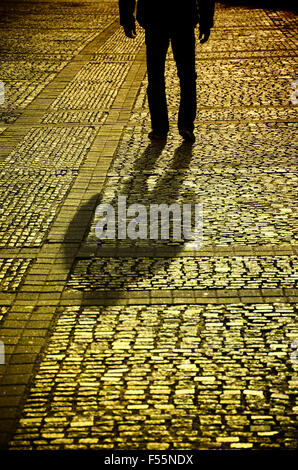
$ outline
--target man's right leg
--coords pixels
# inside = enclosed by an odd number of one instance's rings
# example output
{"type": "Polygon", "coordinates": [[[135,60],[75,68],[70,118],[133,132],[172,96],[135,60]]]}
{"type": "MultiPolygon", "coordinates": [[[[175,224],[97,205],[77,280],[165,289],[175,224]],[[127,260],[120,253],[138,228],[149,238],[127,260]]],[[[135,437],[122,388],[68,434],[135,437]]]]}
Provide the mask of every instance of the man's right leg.
{"type": "Polygon", "coordinates": [[[180,80],[180,87],[181,91],[180,100],[180,104],[178,116],[178,125],[179,131],[185,140],[194,142],[194,137],[193,133],[196,114],[196,82],[195,53],[195,39],[194,28],[190,25],[183,29],[180,25],[174,29],[171,36],[172,48],[178,71],[178,75],[180,80]]]}
{"type": "Polygon", "coordinates": [[[164,75],[165,69],[165,61],[167,52],[169,45],[169,34],[165,31],[158,31],[157,28],[146,28],[145,34],[147,61],[148,86],[147,91],[149,107],[151,118],[151,122],[153,133],[161,136],[165,136],[169,130],[169,126],[167,106],[165,87],[165,79],[164,75]]]}

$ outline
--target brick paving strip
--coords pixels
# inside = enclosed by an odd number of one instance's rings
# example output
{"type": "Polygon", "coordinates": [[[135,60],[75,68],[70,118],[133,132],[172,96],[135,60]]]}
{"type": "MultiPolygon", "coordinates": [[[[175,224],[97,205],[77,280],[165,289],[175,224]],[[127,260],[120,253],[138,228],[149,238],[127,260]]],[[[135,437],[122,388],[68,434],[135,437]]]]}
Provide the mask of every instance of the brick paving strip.
{"type": "MultiPolygon", "coordinates": [[[[100,193],[105,187],[122,138],[125,134],[145,72],[144,46],[140,48],[131,65],[105,120],[96,129],[96,135],[42,245],[37,247],[7,248],[0,257],[34,261],[26,269],[20,285],[13,293],[5,292],[0,299],[5,310],[1,328],[1,338],[6,346],[6,363],[0,388],[1,430],[1,444],[4,449],[13,436],[12,448],[176,448],[215,448],[293,447],[293,411],[289,410],[288,396],[276,387],[268,388],[252,376],[249,388],[242,377],[237,383],[237,364],[242,361],[243,370],[253,367],[254,354],[258,356],[260,368],[267,366],[284,376],[279,385],[284,390],[289,387],[290,365],[285,346],[278,343],[283,327],[286,337],[295,339],[294,317],[298,289],[290,287],[272,288],[191,288],[155,289],[151,286],[141,289],[80,290],[69,285],[75,261],[115,257],[114,251],[86,242],[100,193]],[[259,325],[275,330],[274,322],[278,323],[275,337],[270,340],[259,330],[259,325]],[[220,376],[233,367],[236,375],[226,387],[220,376]],[[77,404],[76,413],[72,412],[65,401],[69,393],[73,393],[77,404]],[[50,413],[44,411],[49,405],[52,381],[56,383],[55,398],[50,413]],[[248,349],[248,359],[242,356],[235,346],[237,342],[248,349]],[[240,312],[247,314],[248,322],[243,341],[243,319],[240,312]],[[213,360],[215,356],[225,367],[217,370],[213,360]],[[169,383],[165,383],[162,376],[168,368],[170,372],[169,383]],[[152,325],[159,325],[158,339],[153,336],[152,325]],[[97,405],[91,400],[96,390],[99,396],[97,405]],[[172,418],[172,431],[167,430],[165,423],[172,418]],[[201,340],[206,342],[206,348],[197,347],[201,340]],[[236,342],[232,348],[226,347],[234,338],[236,342]],[[279,428],[286,427],[281,433],[275,430],[277,422],[279,428]],[[167,339],[167,328],[175,334],[167,339]],[[228,354],[231,362],[225,363],[223,357],[228,354]],[[271,396],[272,410],[268,404],[268,392],[271,396]],[[145,355],[151,373],[143,363],[145,355]],[[267,355],[272,343],[274,347],[271,356],[267,355]],[[172,380],[175,375],[177,382],[174,387],[172,380]],[[280,312],[284,312],[284,319],[280,320],[280,312]],[[74,220],[77,210],[81,216],[74,220]],[[254,344],[250,336],[258,338],[254,344]],[[177,345],[172,341],[177,334],[177,345]],[[101,385],[96,382],[100,375],[101,385]]],[[[4,160],[32,127],[57,127],[56,123],[43,124],[45,110],[58,99],[75,75],[90,62],[94,53],[117,28],[114,22],[81,52],[44,90],[0,138],[8,142],[1,155],[4,160]]],[[[296,256],[298,245],[268,245],[206,246],[195,252],[184,252],[117,248],[117,258],[138,258],[144,256],[153,258],[215,257],[270,258],[296,256]]],[[[294,403],[294,373],[290,388],[290,404],[294,403]]]]}

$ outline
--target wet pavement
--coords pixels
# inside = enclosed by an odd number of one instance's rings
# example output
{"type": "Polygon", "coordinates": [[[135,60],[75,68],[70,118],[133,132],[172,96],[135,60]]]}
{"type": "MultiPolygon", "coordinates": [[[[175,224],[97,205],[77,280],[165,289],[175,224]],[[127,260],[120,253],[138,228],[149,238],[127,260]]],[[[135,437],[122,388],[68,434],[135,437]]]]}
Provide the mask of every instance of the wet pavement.
{"type": "Polygon", "coordinates": [[[171,50],[167,57],[166,78],[171,129],[166,143],[152,144],[147,137],[150,125],[146,95],[147,86],[144,35],[140,27],[135,40],[126,39],[119,25],[117,1],[74,2],[13,2],[1,7],[0,78],[5,84],[5,101],[0,106],[0,164],[2,200],[0,234],[0,338],[5,348],[5,363],[0,366],[0,448],[19,449],[296,449],[298,342],[297,305],[298,294],[297,173],[297,106],[291,101],[293,81],[297,79],[297,17],[293,11],[216,3],[215,26],[206,45],[197,44],[198,110],[195,126],[195,145],[183,145],[176,126],[180,87],[171,50]],[[123,239],[100,242],[94,232],[100,218],[94,213],[99,203],[115,205],[119,196],[127,197],[127,205],[139,203],[148,209],[150,204],[203,204],[203,246],[186,250],[182,240],[123,239]]]}

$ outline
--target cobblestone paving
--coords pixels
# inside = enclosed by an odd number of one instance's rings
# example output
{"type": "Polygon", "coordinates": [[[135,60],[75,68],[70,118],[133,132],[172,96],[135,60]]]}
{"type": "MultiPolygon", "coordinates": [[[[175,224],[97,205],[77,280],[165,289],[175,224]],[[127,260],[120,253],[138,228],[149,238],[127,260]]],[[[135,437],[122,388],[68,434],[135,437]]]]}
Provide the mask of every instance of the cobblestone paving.
{"type": "Polygon", "coordinates": [[[16,259],[2,258],[0,261],[0,285],[2,291],[16,291],[19,287],[23,279],[26,272],[31,264],[33,260],[31,259],[22,259],[18,258],[16,259]]]}
{"type": "Polygon", "coordinates": [[[294,390],[296,384],[292,375],[292,366],[288,356],[287,344],[296,328],[294,307],[286,304],[270,305],[238,305],[214,306],[182,305],[178,306],[89,308],[69,307],[62,312],[27,401],[12,448],[58,449],[63,448],[117,448],[121,449],[152,448],[156,449],[261,448],[292,447],[295,443],[295,416],[297,409],[294,390]]]}
{"type": "MultiPolygon", "coordinates": [[[[197,142],[191,149],[181,146],[177,135],[171,136],[165,148],[157,148],[147,144],[144,138],[145,129],[140,127],[128,127],[118,150],[101,198],[101,202],[115,204],[118,194],[127,195],[127,205],[140,202],[148,208],[149,203],[202,203],[204,212],[204,247],[214,243],[221,245],[238,244],[264,244],[297,243],[297,214],[295,209],[297,198],[297,178],[296,157],[292,151],[292,143],[294,123],[283,124],[260,123],[222,123],[218,124],[199,124],[197,142]],[[135,156],[133,160],[127,158],[127,154],[135,156]],[[259,163],[255,167],[256,157],[259,163]]],[[[94,230],[99,218],[95,218],[89,238],[90,242],[95,239],[94,230]]],[[[145,245],[140,240],[139,245],[145,245]]]]}
{"type": "Polygon", "coordinates": [[[146,96],[144,33],[139,27],[136,40],[125,39],[118,22],[116,1],[59,1],[42,3],[14,1],[1,6],[0,79],[5,82],[6,100],[0,107],[0,166],[2,200],[0,238],[0,338],[5,346],[5,365],[0,365],[0,447],[14,449],[241,449],[295,448],[297,444],[297,352],[294,347],[298,338],[297,315],[297,157],[295,150],[297,107],[290,102],[291,83],[296,79],[297,16],[290,11],[216,4],[215,26],[208,42],[197,49],[198,95],[195,145],[182,145],[177,130],[178,81],[171,51],[168,55],[166,74],[171,129],[167,143],[152,146],[146,137],[150,126],[146,96]],[[185,251],[183,241],[124,240],[99,242],[95,235],[95,208],[101,202],[115,204],[119,195],[127,195],[127,204],[175,203],[203,203],[204,229],[203,245],[199,250],[185,251]]]}
{"type": "Polygon", "coordinates": [[[76,28],[69,21],[70,6],[65,2],[58,2],[43,4],[36,2],[26,2],[18,1],[13,3],[14,10],[2,1],[0,9],[1,26],[0,53],[0,61],[1,79],[5,84],[5,92],[6,96],[5,103],[0,109],[0,120],[6,122],[12,122],[19,116],[18,109],[26,107],[69,61],[108,24],[114,20],[114,9],[95,3],[87,5],[82,2],[71,9],[75,11],[76,28]]]}
{"type": "MultiPolygon", "coordinates": [[[[77,175],[78,170],[86,155],[96,134],[95,126],[87,127],[43,127],[33,128],[28,132],[23,140],[9,156],[1,166],[2,188],[2,197],[5,202],[1,210],[2,217],[0,239],[0,247],[40,246],[55,216],[56,212],[77,175]],[[14,172],[15,186],[8,185],[14,172]],[[29,190],[31,197],[26,197],[29,190]],[[15,169],[17,165],[18,175],[15,169]],[[14,194],[18,194],[17,200],[14,194]]],[[[94,116],[97,125],[103,123],[108,113],[100,109],[104,108],[108,109],[124,79],[128,71],[126,60],[122,63],[121,58],[121,51],[115,56],[107,55],[123,37],[117,31],[99,50],[100,57],[95,54],[91,62],[81,68],[76,76],[51,105],[51,109],[59,112],[48,112],[41,121],[46,124],[51,123],[78,122],[87,120],[94,125],[94,116]],[[101,110],[91,113],[86,110],[92,108],[101,110]],[[115,62],[120,57],[120,64],[115,62]]],[[[135,55],[142,43],[143,35],[141,33],[135,51],[135,55]]],[[[127,39],[126,43],[131,49],[131,45],[127,39]]]]}
{"type": "Polygon", "coordinates": [[[166,259],[136,258],[93,258],[89,260],[78,260],[68,283],[69,287],[86,290],[133,289],[165,289],[216,288],[241,288],[245,287],[254,288],[262,287],[266,288],[297,287],[298,276],[297,265],[297,257],[239,257],[195,258],[186,256],[182,258],[166,259]]]}
{"type": "MultiPolygon", "coordinates": [[[[257,57],[243,57],[239,58],[233,57],[222,58],[217,56],[209,59],[206,52],[203,58],[198,57],[197,71],[198,75],[197,83],[199,99],[198,121],[219,120],[274,120],[295,118],[296,114],[295,108],[288,106],[291,83],[295,80],[295,57],[277,56],[272,65],[272,56],[264,58],[262,50],[257,57]],[[222,85],[228,80],[230,84],[229,88],[222,85]]],[[[172,58],[172,54],[169,54],[166,70],[166,84],[168,91],[168,100],[170,107],[177,107],[179,97],[176,92],[179,83],[175,70],[175,64],[172,58]]],[[[135,111],[131,117],[132,121],[148,118],[148,113],[146,103],[146,81],[144,81],[136,102],[135,111]]],[[[172,110],[171,119],[177,116],[172,110]]]]}
{"type": "Polygon", "coordinates": [[[33,129],[28,133],[23,141],[1,166],[2,194],[3,203],[1,211],[0,247],[40,246],[55,216],[56,211],[75,178],[80,164],[84,158],[90,146],[90,142],[95,135],[94,129],[86,127],[77,128],[33,129]],[[11,182],[13,176],[13,185],[11,182]]]}

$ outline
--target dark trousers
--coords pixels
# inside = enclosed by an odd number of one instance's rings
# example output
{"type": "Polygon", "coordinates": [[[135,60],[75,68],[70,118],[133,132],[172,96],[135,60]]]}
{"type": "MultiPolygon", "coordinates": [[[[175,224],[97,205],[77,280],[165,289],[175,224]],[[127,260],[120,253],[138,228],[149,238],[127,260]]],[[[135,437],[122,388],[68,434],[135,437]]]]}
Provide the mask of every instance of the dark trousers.
{"type": "Polygon", "coordinates": [[[174,57],[180,82],[180,102],[178,118],[178,130],[185,129],[193,130],[196,113],[196,82],[195,59],[195,38],[194,29],[192,26],[184,28],[180,26],[171,30],[168,28],[146,28],[145,32],[147,56],[147,62],[148,84],[147,92],[151,119],[152,129],[156,132],[163,133],[169,131],[169,125],[165,85],[165,76],[164,78],[166,56],[170,41],[172,48],[174,57]]]}

